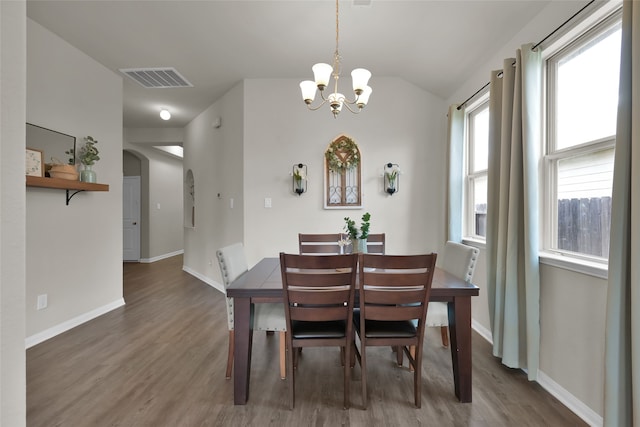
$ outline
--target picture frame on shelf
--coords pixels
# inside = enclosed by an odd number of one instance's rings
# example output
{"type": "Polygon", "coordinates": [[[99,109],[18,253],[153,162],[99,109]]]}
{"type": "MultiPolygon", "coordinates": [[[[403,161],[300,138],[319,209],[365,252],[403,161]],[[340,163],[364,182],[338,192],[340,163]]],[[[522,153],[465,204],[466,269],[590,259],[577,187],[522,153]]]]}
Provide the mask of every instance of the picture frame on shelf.
{"type": "Polygon", "coordinates": [[[44,177],[44,171],[43,150],[35,149],[26,147],[26,175],[31,176],[44,177]]]}

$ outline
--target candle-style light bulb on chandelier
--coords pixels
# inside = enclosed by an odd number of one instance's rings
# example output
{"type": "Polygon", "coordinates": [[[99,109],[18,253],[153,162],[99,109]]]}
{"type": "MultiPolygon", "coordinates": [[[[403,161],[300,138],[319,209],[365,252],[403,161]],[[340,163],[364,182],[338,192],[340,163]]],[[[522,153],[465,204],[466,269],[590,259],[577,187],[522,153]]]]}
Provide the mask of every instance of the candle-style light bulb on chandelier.
{"type": "Polygon", "coordinates": [[[349,101],[343,94],[338,92],[338,85],[341,69],[341,58],[338,47],[339,43],[339,23],[338,0],[336,0],[336,48],[334,53],[333,66],[325,63],[317,63],[312,68],[314,75],[315,82],[307,80],[300,83],[303,99],[310,110],[317,110],[328,102],[335,119],[341,111],[343,105],[345,105],[349,111],[356,114],[360,112],[368,102],[370,96],[372,92],[372,88],[367,84],[371,74],[368,70],[361,68],[354,69],[351,73],[353,90],[355,97],[354,101],[349,101]],[[333,76],[334,82],[334,92],[325,97],[324,92],[325,88],[329,85],[331,76],[333,76]],[[316,88],[319,89],[321,97],[323,101],[320,105],[314,107],[311,105],[315,98],[316,92],[316,88]]]}

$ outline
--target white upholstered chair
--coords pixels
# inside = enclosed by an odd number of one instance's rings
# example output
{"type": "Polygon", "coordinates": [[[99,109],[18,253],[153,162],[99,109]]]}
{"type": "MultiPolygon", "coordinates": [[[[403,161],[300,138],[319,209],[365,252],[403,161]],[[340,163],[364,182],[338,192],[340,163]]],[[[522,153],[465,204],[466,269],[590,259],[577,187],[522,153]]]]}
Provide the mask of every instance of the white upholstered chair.
{"type": "MultiPolygon", "coordinates": [[[[286,321],[283,303],[261,303],[255,304],[254,313],[254,330],[269,331],[279,331],[280,375],[283,380],[286,376],[286,359],[285,355],[286,349],[286,321]]],[[[248,266],[244,252],[243,243],[236,243],[217,250],[216,253],[225,290],[235,279],[248,270],[248,266]]],[[[230,379],[233,363],[234,341],[234,309],[233,298],[227,297],[227,311],[229,335],[229,342],[228,359],[226,371],[226,378],[230,379]]]]}
{"type": "MultiPolygon", "coordinates": [[[[442,264],[441,268],[455,276],[467,282],[471,282],[479,252],[477,248],[447,240],[442,258],[442,264]]],[[[443,346],[447,348],[449,344],[448,327],[448,312],[447,303],[443,302],[430,302],[428,308],[426,319],[426,326],[433,327],[440,327],[443,346]]]]}

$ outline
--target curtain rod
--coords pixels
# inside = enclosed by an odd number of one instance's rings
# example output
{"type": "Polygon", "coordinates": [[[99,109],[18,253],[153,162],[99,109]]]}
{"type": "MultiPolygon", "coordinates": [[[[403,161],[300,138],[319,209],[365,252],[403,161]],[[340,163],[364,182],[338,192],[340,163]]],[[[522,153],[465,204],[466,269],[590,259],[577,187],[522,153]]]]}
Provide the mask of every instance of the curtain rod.
{"type": "MultiPolygon", "coordinates": [[[[539,42],[532,47],[532,50],[534,50],[545,41],[568,23],[579,14],[593,3],[596,1],[592,0],[579,10],[566,20],[550,33],[539,42]]],[[[464,101],[457,107],[457,110],[460,110],[466,103],[472,99],[490,85],[490,82],[488,82],[464,101]]]]}

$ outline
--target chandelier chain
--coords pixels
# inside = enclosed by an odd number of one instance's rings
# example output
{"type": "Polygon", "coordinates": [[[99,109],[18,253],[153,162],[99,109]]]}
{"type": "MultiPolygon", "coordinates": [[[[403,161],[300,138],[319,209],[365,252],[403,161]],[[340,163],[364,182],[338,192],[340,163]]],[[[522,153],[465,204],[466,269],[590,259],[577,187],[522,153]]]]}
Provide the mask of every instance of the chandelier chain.
{"type": "Polygon", "coordinates": [[[341,60],[339,52],[339,0],[336,0],[336,49],[334,55],[333,67],[334,87],[334,92],[338,92],[338,82],[341,70],[341,60]]]}
{"type": "Polygon", "coordinates": [[[352,113],[358,114],[364,107],[367,103],[372,90],[367,84],[371,74],[368,70],[361,68],[354,69],[351,73],[353,81],[353,91],[356,98],[352,101],[347,99],[344,94],[338,92],[338,88],[341,71],[341,57],[339,51],[339,0],[335,0],[336,8],[335,13],[336,25],[336,45],[333,58],[333,68],[329,64],[321,63],[315,64],[312,68],[314,72],[315,82],[307,80],[300,83],[302,93],[304,102],[310,110],[316,110],[328,102],[335,119],[344,105],[352,113]],[[317,106],[312,106],[313,101],[317,88],[323,101],[317,106]],[[324,93],[324,89],[330,87],[330,81],[331,77],[334,79],[334,91],[326,97],[324,93]],[[352,109],[350,105],[355,106],[352,109]]]}

